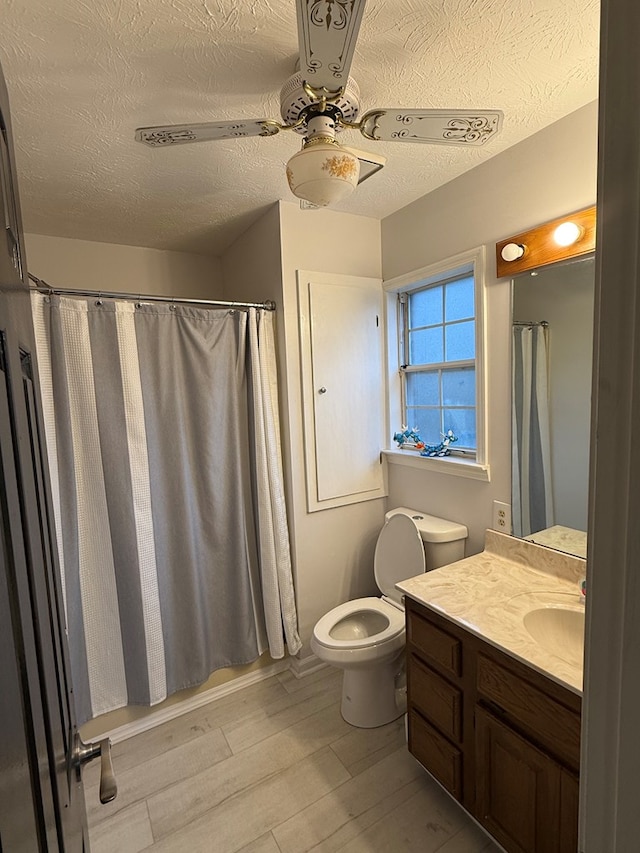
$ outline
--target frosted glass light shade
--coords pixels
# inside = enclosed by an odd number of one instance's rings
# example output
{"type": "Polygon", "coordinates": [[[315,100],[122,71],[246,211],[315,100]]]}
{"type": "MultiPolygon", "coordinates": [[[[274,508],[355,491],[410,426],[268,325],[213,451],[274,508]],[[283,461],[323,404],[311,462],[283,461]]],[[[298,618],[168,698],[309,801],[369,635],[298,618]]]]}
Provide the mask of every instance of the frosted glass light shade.
{"type": "Polygon", "coordinates": [[[287,176],[290,188],[294,195],[319,207],[329,206],[342,200],[351,194],[358,184],[360,165],[358,158],[342,146],[330,143],[316,143],[304,148],[293,156],[287,164],[287,176]]]}

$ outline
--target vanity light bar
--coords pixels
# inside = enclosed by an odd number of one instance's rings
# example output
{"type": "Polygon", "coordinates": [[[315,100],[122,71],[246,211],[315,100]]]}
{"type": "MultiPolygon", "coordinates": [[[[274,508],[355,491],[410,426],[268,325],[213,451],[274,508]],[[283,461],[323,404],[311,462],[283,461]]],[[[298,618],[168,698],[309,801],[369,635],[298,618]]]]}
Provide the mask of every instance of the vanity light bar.
{"type": "Polygon", "coordinates": [[[596,208],[593,206],[564,217],[547,222],[528,231],[508,238],[496,244],[497,277],[509,277],[525,271],[592,252],[595,247],[596,208]]]}

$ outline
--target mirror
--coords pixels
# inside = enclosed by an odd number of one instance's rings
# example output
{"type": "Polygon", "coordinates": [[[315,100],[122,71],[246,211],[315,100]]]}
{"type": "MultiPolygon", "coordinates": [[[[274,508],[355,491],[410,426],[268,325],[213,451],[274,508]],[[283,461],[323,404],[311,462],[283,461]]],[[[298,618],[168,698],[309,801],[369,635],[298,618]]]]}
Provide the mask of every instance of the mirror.
{"type": "Polygon", "coordinates": [[[512,365],[513,371],[512,426],[512,534],[582,557],[586,556],[589,455],[595,268],[593,254],[562,263],[551,264],[513,278],[513,332],[512,365]]]}

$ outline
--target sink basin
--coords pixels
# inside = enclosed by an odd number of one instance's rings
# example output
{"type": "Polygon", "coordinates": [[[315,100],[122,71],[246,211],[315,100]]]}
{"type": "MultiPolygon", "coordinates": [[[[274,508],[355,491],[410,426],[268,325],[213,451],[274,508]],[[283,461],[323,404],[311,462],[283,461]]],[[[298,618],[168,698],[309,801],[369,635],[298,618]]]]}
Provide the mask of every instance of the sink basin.
{"type": "Polygon", "coordinates": [[[527,611],[523,618],[524,627],[533,639],[544,649],[567,663],[577,667],[582,667],[584,650],[585,613],[583,604],[569,604],[551,602],[527,611]]]}

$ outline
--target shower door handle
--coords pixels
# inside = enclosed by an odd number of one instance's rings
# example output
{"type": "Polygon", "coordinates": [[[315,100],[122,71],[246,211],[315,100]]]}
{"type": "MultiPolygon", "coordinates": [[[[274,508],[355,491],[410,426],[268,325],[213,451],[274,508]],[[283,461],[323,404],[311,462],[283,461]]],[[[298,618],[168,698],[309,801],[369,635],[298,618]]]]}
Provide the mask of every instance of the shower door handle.
{"type": "Polygon", "coordinates": [[[79,775],[83,766],[99,756],[101,760],[100,787],[99,799],[101,803],[106,804],[115,799],[117,795],[117,786],[111,756],[111,742],[109,738],[105,738],[99,741],[87,743],[83,742],[78,732],[75,732],[72,761],[79,775]]]}

